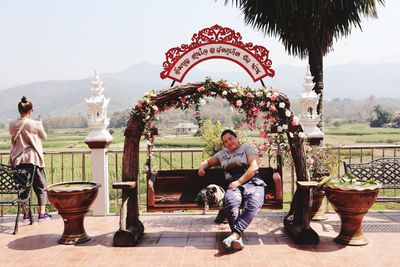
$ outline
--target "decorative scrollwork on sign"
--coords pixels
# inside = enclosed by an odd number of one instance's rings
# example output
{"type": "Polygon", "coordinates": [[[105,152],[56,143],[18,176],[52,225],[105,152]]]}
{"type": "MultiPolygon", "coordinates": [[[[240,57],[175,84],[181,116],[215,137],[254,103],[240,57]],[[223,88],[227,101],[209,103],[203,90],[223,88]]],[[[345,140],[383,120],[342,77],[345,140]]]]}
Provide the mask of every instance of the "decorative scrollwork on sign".
{"type": "Polygon", "coordinates": [[[169,78],[179,82],[183,80],[189,70],[201,62],[207,60],[215,58],[226,59],[234,62],[241,66],[252,77],[255,82],[267,76],[274,77],[275,71],[271,68],[272,62],[269,58],[269,50],[262,46],[255,45],[252,43],[243,43],[241,34],[227,27],[222,27],[218,25],[214,26],[200,30],[198,33],[193,35],[191,44],[183,44],[179,47],[174,47],[167,51],[166,55],[166,59],[163,64],[164,69],[160,74],[161,79],[169,78]]]}

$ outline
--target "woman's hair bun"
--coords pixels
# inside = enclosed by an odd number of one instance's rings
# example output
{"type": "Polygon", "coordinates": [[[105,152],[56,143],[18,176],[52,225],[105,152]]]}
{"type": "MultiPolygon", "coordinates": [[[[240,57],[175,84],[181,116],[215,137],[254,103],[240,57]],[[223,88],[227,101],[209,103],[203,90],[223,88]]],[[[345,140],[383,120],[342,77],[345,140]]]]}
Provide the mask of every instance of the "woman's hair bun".
{"type": "Polygon", "coordinates": [[[21,99],[22,104],[23,103],[27,103],[28,102],[28,98],[25,96],[24,95],[21,99]]]}

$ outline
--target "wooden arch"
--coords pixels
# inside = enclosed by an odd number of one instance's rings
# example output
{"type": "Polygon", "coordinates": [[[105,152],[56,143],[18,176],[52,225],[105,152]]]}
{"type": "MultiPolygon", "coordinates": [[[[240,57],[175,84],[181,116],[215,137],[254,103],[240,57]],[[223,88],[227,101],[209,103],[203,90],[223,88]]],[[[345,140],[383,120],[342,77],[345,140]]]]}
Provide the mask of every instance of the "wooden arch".
{"type": "Polygon", "coordinates": [[[196,65],[204,61],[212,59],[225,59],[234,62],[243,68],[255,82],[267,76],[272,77],[275,75],[275,71],[271,68],[272,62],[269,58],[269,50],[262,46],[251,43],[243,43],[241,34],[227,27],[223,27],[217,24],[211,27],[202,29],[197,33],[193,35],[191,44],[181,44],[180,46],[169,49],[166,53],[166,59],[163,63],[163,70],[160,74],[161,79],[169,78],[178,82],[182,82],[187,73],[196,65]]]}
{"type": "MultiPolygon", "coordinates": [[[[114,246],[134,246],[140,241],[143,235],[144,229],[143,225],[139,219],[138,198],[138,192],[137,185],[139,174],[139,152],[140,140],[145,128],[143,115],[133,112],[127,124],[124,135],[125,136],[123,156],[122,177],[123,182],[113,187],[123,189],[120,225],[120,230],[115,233],[114,238],[114,246]]],[[[294,238],[300,238],[298,243],[307,244],[314,244],[319,242],[318,235],[309,227],[308,206],[304,207],[304,203],[309,203],[309,190],[297,193],[292,203],[291,209],[288,215],[285,219],[285,227],[294,238]]],[[[150,97],[147,104],[148,108],[156,106],[156,110],[160,109],[166,102],[179,102],[183,97],[193,95],[197,93],[199,88],[206,87],[213,94],[217,94],[221,86],[221,83],[211,82],[200,82],[196,83],[190,83],[173,87],[159,92],[150,97]]],[[[298,181],[308,181],[304,149],[301,138],[298,133],[301,131],[301,125],[291,126],[287,129],[287,135],[298,181]]],[[[278,92],[275,95],[280,102],[285,104],[288,109],[290,107],[290,103],[286,95],[278,92]]],[[[277,108],[278,120],[287,121],[288,117],[283,108],[277,108]]],[[[276,126],[271,131],[276,132],[276,126]]]]}

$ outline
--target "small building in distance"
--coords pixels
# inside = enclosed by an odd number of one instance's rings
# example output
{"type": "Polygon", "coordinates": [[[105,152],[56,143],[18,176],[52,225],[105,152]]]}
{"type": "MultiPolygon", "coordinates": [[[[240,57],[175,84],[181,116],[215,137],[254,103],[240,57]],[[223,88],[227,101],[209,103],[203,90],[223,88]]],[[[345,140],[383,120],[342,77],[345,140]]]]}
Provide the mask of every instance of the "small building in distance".
{"type": "Polygon", "coordinates": [[[194,124],[189,122],[184,122],[186,123],[179,123],[175,128],[175,133],[177,136],[180,135],[195,135],[198,129],[198,126],[194,124]]]}

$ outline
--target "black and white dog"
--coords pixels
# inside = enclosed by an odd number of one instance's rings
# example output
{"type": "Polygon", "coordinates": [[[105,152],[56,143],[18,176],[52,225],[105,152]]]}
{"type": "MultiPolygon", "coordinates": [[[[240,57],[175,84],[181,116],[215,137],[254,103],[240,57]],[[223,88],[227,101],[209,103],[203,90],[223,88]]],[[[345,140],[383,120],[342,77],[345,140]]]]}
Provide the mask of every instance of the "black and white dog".
{"type": "Polygon", "coordinates": [[[223,200],[225,192],[225,190],[221,187],[215,184],[211,184],[204,188],[197,194],[196,200],[198,202],[204,202],[204,213],[208,210],[210,205],[214,205],[220,207],[220,209],[223,205],[223,200]]]}

